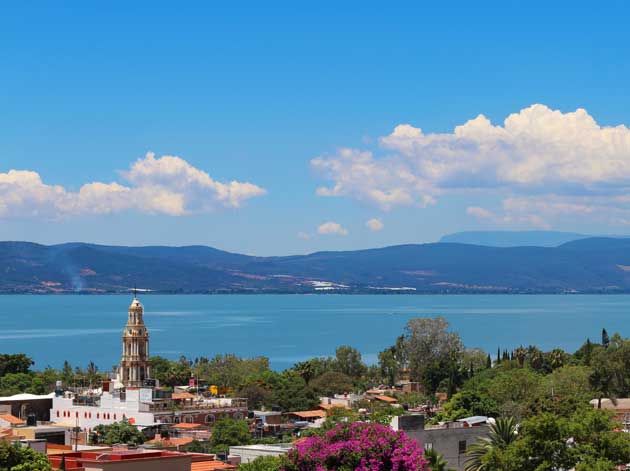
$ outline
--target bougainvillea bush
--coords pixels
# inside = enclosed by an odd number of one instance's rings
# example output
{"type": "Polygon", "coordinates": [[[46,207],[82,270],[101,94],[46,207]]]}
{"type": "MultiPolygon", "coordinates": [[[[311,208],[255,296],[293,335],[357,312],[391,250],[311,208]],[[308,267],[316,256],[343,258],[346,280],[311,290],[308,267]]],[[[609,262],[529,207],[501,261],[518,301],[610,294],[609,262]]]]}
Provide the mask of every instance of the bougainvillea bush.
{"type": "Polygon", "coordinates": [[[321,435],[309,437],[298,443],[286,456],[281,467],[282,471],[428,471],[427,463],[423,456],[422,449],[416,441],[408,437],[401,431],[397,432],[386,426],[374,423],[355,422],[350,424],[342,423],[321,435]]]}

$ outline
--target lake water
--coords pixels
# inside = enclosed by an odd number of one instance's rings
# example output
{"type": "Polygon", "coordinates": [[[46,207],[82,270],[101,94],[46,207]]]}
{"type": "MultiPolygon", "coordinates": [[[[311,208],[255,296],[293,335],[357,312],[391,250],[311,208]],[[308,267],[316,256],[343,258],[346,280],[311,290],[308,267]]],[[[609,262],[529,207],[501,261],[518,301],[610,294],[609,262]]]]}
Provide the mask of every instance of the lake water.
{"type": "MultiPolygon", "coordinates": [[[[546,350],[558,346],[573,352],[588,337],[598,341],[602,328],[630,337],[630,296],[563,295],[425,295],[364,295],[144,295],[140,297],[145,307],[145,320],[150,332],[151,354],[175,359],[181,356],[212,356],[218,353],[234,353],[241,356],[268,356],[274,369],[283,369],[310,357],[333,354],[337,346],[346,344],[359,348],[367,362],[375,362],[377,353],[393,343],[409,318],[444,316],[469,347],[480,347],[494,355],[498,346],[505,349],[533,343],[546,350]]],[[[91,359],[102,369],[108,370],[120,360],[122,330],[126,322],[130,296],[58,296],[0,295],[0,352],[29,354],[36,362],[36,368],[61,366],[66,358],[74,365],[86,365],[91,359]]]]}

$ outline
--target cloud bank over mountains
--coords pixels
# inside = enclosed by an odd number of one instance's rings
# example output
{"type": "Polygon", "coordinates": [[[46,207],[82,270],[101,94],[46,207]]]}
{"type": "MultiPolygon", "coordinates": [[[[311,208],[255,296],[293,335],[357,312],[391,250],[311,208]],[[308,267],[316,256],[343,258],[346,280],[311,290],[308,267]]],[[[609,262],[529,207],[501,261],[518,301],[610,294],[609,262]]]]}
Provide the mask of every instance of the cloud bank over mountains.
{"type": "MultiPolygon", "coordinates": [[[[311,167],[328,183],[317,188],[316,194],[322,197],[347,197],[388,212],[399,206],[422,207],[434,205],[453,197],[467,200],[461,213],[486,225],[548,227],[583,219],[618,226],[630,225],[630,129],[625,126],[601,126],[583,109],[564,113],[536,103],[509,116],[498,126],[481,114],[446,133],[426,133],[410,124],[400,124],[388,135],[380,138],[374,149],[341,148],[335,154],[316,157],[310,161],[311,167]]],[[[240,208],[247,200],[267,194],[265,189],[253,183],[238,181],[219,181],[177,156],[157,156],[149,153],[120,174],[120,182],[87,182],[76,191],[44,181],[35,170],[11,170],[0,174],[0,218],[25,218],[62,219],[76,216],[113,214],[131,210],[149,214],[176,216],[209,213],[217,210],[240,208]]],[[[349,235],[344,222],[329,221],[316,228],[319,235],[349,235]]],[[[379,233],[385,225],[379,217],[365,222],[366,230],[379,233]]],[[[312,234],[300,233],[298,237],[308,241],[312,234]]]]}
{"type": "Polygon", "coordinates": [[[182,158],[175,156],[164,156],[157,159],[153,153],[148,153],[144,159],[137,160],[128,170],[120,173],[127,184],[94,182],[85,184],[76,192],[69,191],[62,186],[44,183],[37,172],[25,170],[11,170],[6,173],[0,173],[0,217],[9,218],[33,217],[54,219],[86,215],[101,215],[136,210],[144,213],[177,216],[209,212],[223,208],[238,208],[248,199],[266,194],[266,190],[252,183],[235,181],[225,182],[216,181],[205,172],[191,165],[182,158]]]}
{"type": "Polygon", "coordinates": [[[427,206],[450,194],[469,194],[472,200],[479,192],[497,196],[498,209],[472,205],[467,212],[471,216],[498,224],[523,224],[546,226],[548,219],[578,214],[602,215],[601,209],[618,224],[630,220],[630,130],[624,125],[613,127],[601,126],[583,109],[565,113],[536,104],[508,116],[502,125],[493,125],[483,114],[455,128],[452,133],[425,133],[420,129],[407,124],[398,125],[390,135],[380,138],[378,156],[373,151],[343,148],[334,155],[317,157],[311,161],[312,167],[331,184],[317,188],[317,195],[351,197],[374,205],[386,211],[398,206],[427,206]]]}

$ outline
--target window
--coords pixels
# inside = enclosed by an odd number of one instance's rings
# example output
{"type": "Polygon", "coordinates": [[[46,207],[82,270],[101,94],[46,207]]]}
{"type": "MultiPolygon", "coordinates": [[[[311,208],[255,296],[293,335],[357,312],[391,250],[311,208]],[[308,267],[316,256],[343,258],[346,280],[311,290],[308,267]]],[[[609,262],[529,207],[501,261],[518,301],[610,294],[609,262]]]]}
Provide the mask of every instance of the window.
{"type": "Polygon", "coordinates": [[[214,423],[215,419],[215,416],[211,414],[209,414],[208,416],[207,414],[205,421],[207,424],[211,424],[214,423]]]}
{"type": "Polygon", "coordinates": [[[467,445],[467,444],[466,440],[460,440],[458,443],[458,450],[459,454],[462,454],[466,453],[467,445]]]}
{"type": "Polygon", "coordinates": [[[426,443],[425,445],[425,449],[428,450],[432,450],[433,448],[433,444],[431,443],[426,443]]]}
{"type": "Polygon", "coordinates": [[[243,414],[239,412],[235,412],[233,416],[233,419],[238,420],[240,420],[244,418],[243,414]]]}
{"type": "Polygon", "coordinates": [[[59,411],[56,411],[56,417],[59,418],[60,416],[60,415],[59,411]]]}

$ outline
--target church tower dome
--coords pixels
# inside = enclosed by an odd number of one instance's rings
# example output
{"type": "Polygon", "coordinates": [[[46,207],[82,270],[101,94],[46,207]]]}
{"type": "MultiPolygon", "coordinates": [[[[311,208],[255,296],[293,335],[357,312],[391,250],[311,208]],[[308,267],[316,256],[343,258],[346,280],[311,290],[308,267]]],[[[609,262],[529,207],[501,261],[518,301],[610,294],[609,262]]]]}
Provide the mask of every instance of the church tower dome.
{"type": "Polygon", "coordinates": [[[150,378],[151,370],[149,358],[149,335],[143,319],[144,309],[137,297],[137,293],[134,290],[134,297],[128,309],[128,320],[123,332],[122,338],[123,350],[119,373],[119,380],[122,385],[126,387],[138,387],[143,385],[145,381],[150,378]]]}

